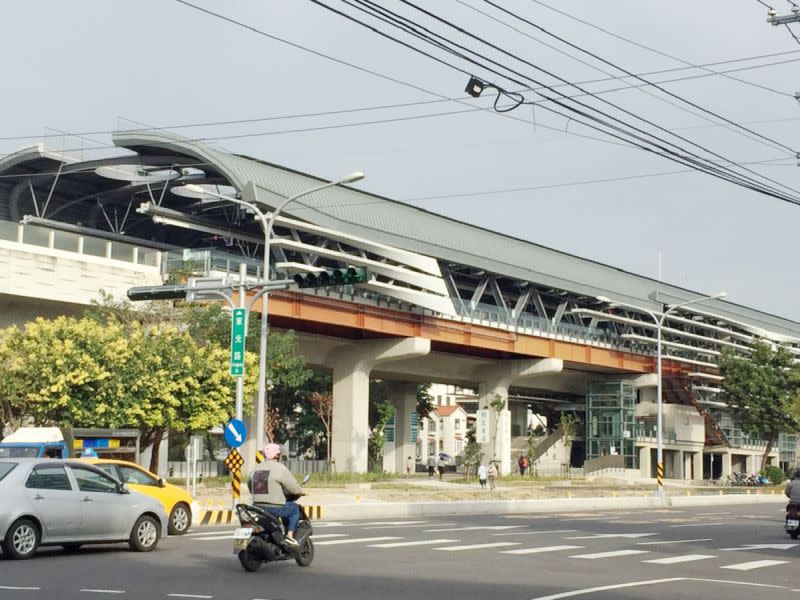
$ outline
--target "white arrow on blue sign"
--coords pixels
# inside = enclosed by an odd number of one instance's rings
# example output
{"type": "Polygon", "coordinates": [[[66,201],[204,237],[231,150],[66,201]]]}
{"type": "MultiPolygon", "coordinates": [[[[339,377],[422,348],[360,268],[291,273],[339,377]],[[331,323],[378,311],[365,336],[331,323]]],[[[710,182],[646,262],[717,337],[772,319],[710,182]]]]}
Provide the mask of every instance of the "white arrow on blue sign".
{"type": "Polygon", "coordinates": [[[225,425],[224,437],[227,444],[233,448],[237,448],[243,444],[247,436],[247,429],[245,424],[240,420],[236,419],[232,419],[225,425]]]}

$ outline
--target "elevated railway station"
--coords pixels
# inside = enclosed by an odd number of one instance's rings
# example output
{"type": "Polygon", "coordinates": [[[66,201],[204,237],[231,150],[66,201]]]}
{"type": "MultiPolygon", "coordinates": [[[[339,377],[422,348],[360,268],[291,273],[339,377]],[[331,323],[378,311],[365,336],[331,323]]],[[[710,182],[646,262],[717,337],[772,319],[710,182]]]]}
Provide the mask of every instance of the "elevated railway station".
{"type": "MultiPolygon", "coordinates": [[[[486,407],[497,395],[510,400],[506,408],[491,415],[498,434],[486,457],[497,456],[505,473],[511,469],[514,438],[526,436],[528,409],[547,416],[553,425],[565,411],[577,416],[581,427],[570,452],[555,459],[568,467],[625,469],[651,477],[655,466],[655,363],[656,325],[650,314],[693,299],[697,302],[669,313],[662,328],[664,353],[665,451],[667,477],[697,479],[756,469],[764,442],[744,436],[721,397],[718,363],[723,348],[747,356],[754,341],[762,339],[783,344],[800,355],[800,323],[652,279],[452,219],[352,188],[337,186],[301,197],[278,216],[271,246],[271,279],[332,268],[365,266],[372,276],[366,283],[336,288],[292,289],[270,294],[269,322],[272,327],[297,331],[301,350],[310,365],[332,370],[334,399],[333,454],[338,470],[366,471],[369,379],[389,380],[396,405],[395,469],[403,471],[404,458],[414,453],[411,418],[416,403],[414,382],[449,383],[477,390],[479,406],[486,407]]],[[[92,161],[36,145],[0,159],[0,262],[4,271],[0,292],[3,324],[62,313],[77,313],[103,289],[121,298],[131,285],[159,285],[174,269],[200,276],[237,272],[243,263],[252,279],[263,278],[263,231],[251,212],[217,195],[239,198],[270,210],[291,196],[324,183],[319,178],[249,157],[232,154],[163,132],[127,130],[112,136],[120,151],[92,161]]],[[[770,458],[776,464],[794,464],[797,443],[788,431],[770,458]]],[[[547,448],[558,449],[560,431],[550,426],[547,448]]]]}

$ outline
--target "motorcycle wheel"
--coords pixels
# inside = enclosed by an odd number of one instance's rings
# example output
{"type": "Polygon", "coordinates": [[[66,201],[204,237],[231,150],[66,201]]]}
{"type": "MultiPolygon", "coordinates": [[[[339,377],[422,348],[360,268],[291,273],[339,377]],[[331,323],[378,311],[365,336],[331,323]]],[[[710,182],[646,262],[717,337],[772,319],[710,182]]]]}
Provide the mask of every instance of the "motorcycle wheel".
{"type": "Polygon", "coordinates": [[[314,547],[313,542],[310,538],[306,540],[303,548],[300,552],[295,558],[296,562],[299,566],[304,567],[310,566],[313,561],[314,555],[314,547]]]}
{"type": "Polygon", "coordinates": [[[245,571],[250,572],[257,572],[262,565],[263,561],[256,558],[246,550],[243,550],[238,553],[238,557],[241,564],[245,571]]]}

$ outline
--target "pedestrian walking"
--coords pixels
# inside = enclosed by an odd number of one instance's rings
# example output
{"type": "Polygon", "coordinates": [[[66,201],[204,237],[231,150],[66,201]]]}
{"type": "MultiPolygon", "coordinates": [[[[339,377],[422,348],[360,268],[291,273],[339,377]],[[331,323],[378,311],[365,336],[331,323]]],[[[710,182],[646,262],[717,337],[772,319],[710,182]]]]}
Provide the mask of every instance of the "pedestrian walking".
{"type": "Polygon", "coordinates": [[[411,474],[414,467],[414,462],[411,456],[408,456],[406,463],[407,478],[408,476],[409,478],[411,474]]]}
{"type": "Polygon", "coordinates": [[[520,475],[524,477],[526,473],[529,464],[527,458],[524,454],[520,454],[518,462],[519,469],[520,475]]]}
{"type": "Polygon", "coordinates": [[[428,459],[427,462],[429,479],[434,477],[434,475],[436,465],[436,461],[435,457],[431,455],[428,459]]]}
{"type": "Polygon", "coordinates": [[[444,459],[443,461],[440,456],[437,461],[437,468],[440,482],[442,479],[443,481],[443,476],[445,469],[444,459]]]}
{"type": "Polygon", "coordinates": [[[487,479],[488,475],[488,471],[486,465],[480,464],[477,470],[478,479],[482,489],[486,488],[487,479]]]}
{"type": "Polygon", "coordinates": [[[498,471],[496,465],[492,461],[489,465],[487,472],[489,485],[491,490],[495,490],[496,484],[495,486],[496,479],[498,475],[498,471]]]}

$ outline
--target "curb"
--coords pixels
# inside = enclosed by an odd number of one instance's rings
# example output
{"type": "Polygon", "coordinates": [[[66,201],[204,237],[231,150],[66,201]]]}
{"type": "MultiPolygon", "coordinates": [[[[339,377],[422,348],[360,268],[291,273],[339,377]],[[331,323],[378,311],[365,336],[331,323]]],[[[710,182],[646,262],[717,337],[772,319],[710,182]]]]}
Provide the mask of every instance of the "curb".
{"type": "Polygon", "coordinates": [[[786,498],[776,495],[753,495],[696,496],[667,497],[664,502],[653,496],[637,497],[560,498],[523,500],[489,501],[416,502],[412,503],[364,503],[352,505],[326,505],[325,510],[326,518],[334,520],[443,516],[464,515],[499,514],[552,513],[593,510],[686,508],[719,505],[784,503],[786,498]]]}

